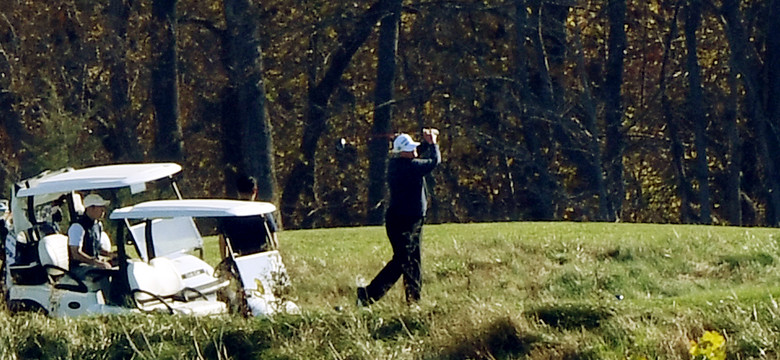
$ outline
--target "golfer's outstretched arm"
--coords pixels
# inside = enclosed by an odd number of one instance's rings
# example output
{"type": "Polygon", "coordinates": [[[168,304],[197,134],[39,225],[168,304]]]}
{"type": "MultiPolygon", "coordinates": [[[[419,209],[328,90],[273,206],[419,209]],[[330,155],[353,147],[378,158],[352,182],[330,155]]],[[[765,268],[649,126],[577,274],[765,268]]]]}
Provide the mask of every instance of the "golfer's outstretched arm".
{"type": "Polygon", "coordinates": [[[441,155],[440,150],[438,144],[422,144],[426,148],[422,149],[421,154],[426,157],[414,159],[412,161],[412,166],[415,172],[420,175],[424,175],[432,171],[435,167],[441,163],[441,155]]]}

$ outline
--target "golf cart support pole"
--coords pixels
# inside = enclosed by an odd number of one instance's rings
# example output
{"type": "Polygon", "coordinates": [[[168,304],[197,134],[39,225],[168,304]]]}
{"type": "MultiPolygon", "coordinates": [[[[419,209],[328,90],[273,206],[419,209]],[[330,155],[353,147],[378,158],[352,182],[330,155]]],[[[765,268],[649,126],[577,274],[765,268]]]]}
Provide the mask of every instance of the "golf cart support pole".
{"type": "Polygon", "coordinates": [[[127,237],[130,236],[129,231],[122,226],[118,227],[117,244],[117,255],[119,271],[114,280],[115,284],[112,284],[109,296],[110,301],[119,305],[127,305],[135,303],[130,292],[130,288],[128,276],[128,258],[124,246],[128,241],[127,237]]]}
{"type": "Polygon", "coordinates": [[[147,262],[156,257],[154,246],[154,242],[152,238],[152,219],[147,219],[144,230],[145,230],[145,237],[147,257],[147,262]]]}
{"type": "MultiPolygon", "coordinates": [[[[29,221],[32,226],[28,230],[28,241],[36,241],[40,240],[40,238],[37,227],[34,225],[38,225],[37,218],[35,214],[35,203],[34,196],[28,196],[27,199],[27,207],[26,214],[29,221]]],[[[29,182],[28,185],[29,188],[29,182]]]]}
{"type": "Polygon", "coordinates": [[[0,273],[0,301],[7,306],[8,302],[8,292],[7,283],[8,279],[7,277],[8,257],[6,253],[6,238],[9,232],[7,226],[5,219],[0,219],[0,256],[2,256],[2,259],[0,259],[0,273]]]}
{"type": "Polygon", "coordinates": [[[66,198],[67,204],[68,205],[69,217],[72,220],[77,218],[78,214],[76,210],[75,197],[75,192],[71,191],[66,198]]]}
{"type": "Polygon", "coordinates": [[[177,183],[173,177],[174,176],[170,176],[169,179],[169,180],[174,191],[178,199],[182,199],[183,198],[179,189],[177,183]]]}

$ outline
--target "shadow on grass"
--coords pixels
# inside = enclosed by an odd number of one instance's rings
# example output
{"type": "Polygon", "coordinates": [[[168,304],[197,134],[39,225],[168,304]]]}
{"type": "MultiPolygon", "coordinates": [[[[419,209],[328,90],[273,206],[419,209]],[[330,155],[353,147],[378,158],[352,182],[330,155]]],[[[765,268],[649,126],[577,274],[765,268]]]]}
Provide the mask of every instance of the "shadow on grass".
{"type": "Polygon", "coordinates": [[[734,254],[721,257],[719,264],[724,264],[728,266],[732,269],[744,268],[754,264],[764,267],[770,266],[775,263],[774,257],[770,254],[763,252],[755,252],[757,253],[741,254],[734,254]]]}
{"type": "Polygon", "coordinates": [[[420,317],[412,316],[402,316],[400,317],[389,320],[372,331],[372,337],[376,340],[387,340],[396,338],[399,336],[404,336],[408,335],[413,336],[426,336],[429,334],[429,330],[426,324],[420,317]]]}
{"type": "Polygon", "coordinates": [[[538,307],[528,312],[527,316],[534,317],[551,326],[567,329],[581,329],[579,328],[591,329],[599,327],[602,323],[612,317],[615,313],[611,310],[603,307],[584,304],[552,304],[538,307]]]}
{"type": "Polygon", "coordinates": [[[258,330],[248,330],[244,329],[240,330],[236,329],[225,332],[217,343],[212,343],[205,346],[203,355],[207,358],[212,359],[217,359],[221,355],[226,355],[230,358],[235,359],[241,359],[270,358],[273,354],[265,352],[271,349],[273,340],[270,335],[266,331],[258,330]]]}
{"type": "Polygon", "coordinates": [[[598,255],[597,259],[601,260],[612,259],[616,261],[623,262],[628,262],[634,260],[634,255],[632,250],[628,248],[621,248],[619,247],[617,248],[610,249],[603,253],[598,255]]]}
{"type": "Polygon", "coordinates": [[[49,334],[38,333],[31,334],[20,342],[17,352],[18,359],[55,359],[70,358],[67,339],[49,334]]]}
{"type": "Polygon", "coordinates": [[[510,318],[499,318],[490,324],[479,330],[471,336],[461,339],[450,348],[443,349],[442,352],[428,358],[445,359],[502,359],[513,358],[528,355],[534,345],[542,340],[538,336],[531,334],[523,334],[522,332],[510,318]]]}

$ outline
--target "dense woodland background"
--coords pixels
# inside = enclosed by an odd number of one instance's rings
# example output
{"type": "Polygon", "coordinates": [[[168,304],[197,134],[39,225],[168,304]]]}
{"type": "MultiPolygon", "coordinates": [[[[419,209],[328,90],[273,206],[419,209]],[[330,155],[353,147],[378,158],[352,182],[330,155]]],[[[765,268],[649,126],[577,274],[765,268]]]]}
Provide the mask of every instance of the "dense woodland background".
{"type": "Polygon", "coordinates": [[[691,223],[776,226],[780,223],[780,140],[780,0],[612,0],[378,1],[129,0],[1,0],[0,15],[0,183],[8,190],[13,182],[48,169],[125,162],[175,161],[183,165],[182,187],[187,197],[233,197],[232,179],[238,171],[259,177],[262,197],[279,206],[285,228],[331,227],[381,223],[385,196],[385,169],[389,142],[395,132],[419,133],[425,125],[440,128],[444,162],[427,181],[435,194],[428,218],[433,222],[528,220],[570,220],[691,223]]]}

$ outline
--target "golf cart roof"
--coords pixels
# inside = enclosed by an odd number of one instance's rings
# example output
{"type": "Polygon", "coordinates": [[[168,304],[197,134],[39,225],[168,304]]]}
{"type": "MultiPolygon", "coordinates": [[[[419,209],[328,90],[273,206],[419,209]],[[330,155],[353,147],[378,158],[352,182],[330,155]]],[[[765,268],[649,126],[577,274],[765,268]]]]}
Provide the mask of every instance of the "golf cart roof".
{"type": "Polygon", "coordinates": [[[64,193],[73,191],[90,190],[139,186],[145,183],[173,175],[181,171],[181,166],[174,163],[155,163],[153,164],[124,164],[100,166],[61,172],[51,176],[44,175],[28,188],[20,189],[16,195],[18,197],[34,196],[55,193],[64,193]]]}
{"type": "Polygon", "coordinates": [[[234,217],[260,215],[270,213],[277,209],[272,203],[218,199],[184,199],[182,200],[158,200],[145,202],[115,210],[111,214],[109,219],[142,219],[188,217],[234,217]]]}

